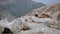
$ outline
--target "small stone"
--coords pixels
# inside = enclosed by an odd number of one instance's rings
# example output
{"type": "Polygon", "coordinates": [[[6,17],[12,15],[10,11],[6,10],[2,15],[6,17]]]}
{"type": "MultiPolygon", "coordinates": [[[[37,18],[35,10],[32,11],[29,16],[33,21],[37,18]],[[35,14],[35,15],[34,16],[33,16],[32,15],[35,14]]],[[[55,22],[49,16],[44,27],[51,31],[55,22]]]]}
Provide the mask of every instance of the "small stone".
{"type": "Polygon", "coordinates": [[[30,30],[29,26],[27,25],[23,25],[23,28],[21,30],[27,31],[25,30],[30,30]]]}

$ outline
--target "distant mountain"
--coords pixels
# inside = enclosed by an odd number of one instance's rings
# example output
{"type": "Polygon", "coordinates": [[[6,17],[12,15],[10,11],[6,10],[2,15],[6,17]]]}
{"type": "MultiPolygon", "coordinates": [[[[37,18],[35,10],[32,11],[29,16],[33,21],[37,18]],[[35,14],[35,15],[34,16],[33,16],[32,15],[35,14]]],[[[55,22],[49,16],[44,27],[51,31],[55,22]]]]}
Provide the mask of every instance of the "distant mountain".
{"type": "Polygon", "coordinates": [[[40,8],[41,7],[46,5],[42,3],[39,3],[32,1],[33,2],[32,5],[32,9],[40,8]]]}
{"type": "MultiPolygon", "coordinates": [[[[15,16],[18,17],[22,16],[36,8],[41,7],[46,5],[44,4],[35,2],[31,0],[6,0],[4,1],[3,1],[0,3],[2,7],[3,5],[3,9],[4,8],[9,12],[15,16]]],[[[2,0],[0,0],[0,1],[1,1],[2,0]]]]}
{"type": "Polygon", "coordinates": [[[9,13],[7,11],[0,7],[0,21],[3,20],[10,22],[14,20],[15,18],[16,20],[16,17],[9,13]]]}

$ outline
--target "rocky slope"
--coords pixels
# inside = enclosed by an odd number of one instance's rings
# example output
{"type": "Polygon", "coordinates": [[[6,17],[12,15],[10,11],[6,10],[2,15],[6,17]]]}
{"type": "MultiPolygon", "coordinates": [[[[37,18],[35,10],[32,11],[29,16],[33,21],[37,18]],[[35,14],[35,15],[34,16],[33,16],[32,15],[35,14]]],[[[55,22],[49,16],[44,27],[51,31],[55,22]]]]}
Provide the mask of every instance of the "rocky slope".
{"type": "MultiPolygon", "coordinates": [[[[10,31],[11,29],[13,33],[16,34],[60,34],[60,3],[57,3],[59,4],[48,6],[46,6],[33,10],[33,12],[29,14],[16,19],[9,23],[7,23],[9,24],[5,26],[10,29],[10,31]]],[[[5,28],[1,29],[1,32],[5,30],[2,30],[5,28]]],[[[2,26],[2,25],[1,24],[1,26],[2,26]]],[[[5,31],[5,33],[6,33],[6,32],[5,31]]]]}

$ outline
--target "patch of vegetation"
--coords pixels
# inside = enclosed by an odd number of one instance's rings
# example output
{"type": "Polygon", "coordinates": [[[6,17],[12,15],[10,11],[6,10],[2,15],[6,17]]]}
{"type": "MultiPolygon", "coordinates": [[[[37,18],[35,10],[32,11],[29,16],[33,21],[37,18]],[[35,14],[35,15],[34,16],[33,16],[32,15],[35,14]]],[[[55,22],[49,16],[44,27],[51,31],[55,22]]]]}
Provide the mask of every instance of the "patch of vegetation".
{"type": "Polygon", "coordinates": [[[4,32],[3,30],[2,34],[13,34],[13,32],[8,28],[4,28],[4,32]]]}

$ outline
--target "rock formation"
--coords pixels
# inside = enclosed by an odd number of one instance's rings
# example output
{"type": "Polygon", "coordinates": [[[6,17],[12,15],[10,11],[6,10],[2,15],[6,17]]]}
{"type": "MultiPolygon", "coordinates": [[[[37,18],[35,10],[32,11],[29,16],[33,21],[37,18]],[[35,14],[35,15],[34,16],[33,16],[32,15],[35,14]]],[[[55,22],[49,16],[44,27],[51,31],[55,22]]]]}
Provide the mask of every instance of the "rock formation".
{"type": "MultiPolygon", "coordinates": [[[[9,28],[11,30],[13,30],[11,31],[15,34],[60,34],[60,3],[57,3],[59,4],[48,6],[46,6],[33,10],[33,12],[28,14],[28,15],[23,16],[12,21],[13,22],[7,23],[10,24],[5,27],[9,28]]],[[[1,26],[2,26],[2,25],[1,24],[1,26]]]]}

